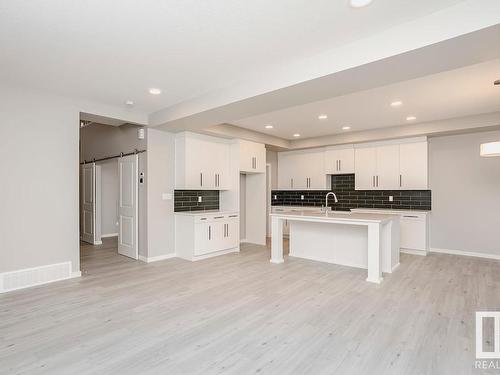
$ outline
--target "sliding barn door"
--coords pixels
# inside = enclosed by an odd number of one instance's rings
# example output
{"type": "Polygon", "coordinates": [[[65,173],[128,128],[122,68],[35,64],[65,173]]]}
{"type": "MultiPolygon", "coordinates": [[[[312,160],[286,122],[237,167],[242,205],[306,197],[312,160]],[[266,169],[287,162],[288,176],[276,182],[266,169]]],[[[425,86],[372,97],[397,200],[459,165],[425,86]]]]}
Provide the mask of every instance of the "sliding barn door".
{"type": "Polygon", "coordinates": [[[82,211],[81,216],[81,239],[86,242],[93,244],[95,244],[96,240],[96,166],[94,162],[90,164],[85,164],[81,166],[81,201],[82,199],[81,208],[82,211]]]}
{"type": "Polygon", "coordinates": [[[131,155],[119,158],[119,180],[120,184],[119,191],[119,226],[118,253],[138,260],[138,155],[131,155]]]}

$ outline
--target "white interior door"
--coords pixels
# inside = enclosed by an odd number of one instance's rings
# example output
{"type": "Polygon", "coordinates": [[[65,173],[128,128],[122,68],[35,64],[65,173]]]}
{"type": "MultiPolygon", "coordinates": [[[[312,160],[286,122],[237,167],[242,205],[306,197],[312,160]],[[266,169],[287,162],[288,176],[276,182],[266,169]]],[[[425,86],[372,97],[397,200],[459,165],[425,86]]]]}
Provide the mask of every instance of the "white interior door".
{"type": "Polygon", "coordinates": [[[85,164],[81,166],[81,201],[82,199],[81,208],[81,239],[86,242],[93,244],[96,242],[96,225],[95,221],[96,215],[96,166],[94,162],[89,164],[85,164]]]}
{"type": "Polygon", "coordinates": [[[129,155],[119,159],[119,211],[118,209],[119,224],[118,253],[135,259],[138,259],[138,155],[129,155]]]}

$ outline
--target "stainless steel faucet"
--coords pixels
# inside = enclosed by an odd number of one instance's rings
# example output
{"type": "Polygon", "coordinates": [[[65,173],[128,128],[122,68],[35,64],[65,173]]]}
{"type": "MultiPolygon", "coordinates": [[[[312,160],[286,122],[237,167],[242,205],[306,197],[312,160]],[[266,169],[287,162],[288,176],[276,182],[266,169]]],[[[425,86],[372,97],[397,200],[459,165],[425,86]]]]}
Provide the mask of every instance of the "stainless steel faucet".
{"type": "Polygon", "coordinates": [[[328,203],[328,199],[330,195],[334,195],[333,196],[335,200],[335,203],[338,203],[338,200],[336,194],[333,192],[328,192],[325,197],[325,211],[327,211],[329,210],[328,203]]]}

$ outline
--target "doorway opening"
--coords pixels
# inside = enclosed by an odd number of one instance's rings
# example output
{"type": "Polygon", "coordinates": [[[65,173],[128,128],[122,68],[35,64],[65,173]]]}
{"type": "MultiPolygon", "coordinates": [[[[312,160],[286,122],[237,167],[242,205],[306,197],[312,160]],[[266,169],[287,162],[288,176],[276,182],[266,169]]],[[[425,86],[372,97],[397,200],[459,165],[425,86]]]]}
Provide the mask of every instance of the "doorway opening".
{"type": "Polygon", "coordinates": [[[132,124],[111,125],[80,119],[80,237],[81,241],[80,252],[81,257],[93,250],[115,248],[117,254],[138,260],[141,237],[141,219],[146,217],[143,211],[146,191],[145,186],[145,172],[146,142],[143,128],[132,124]]]}

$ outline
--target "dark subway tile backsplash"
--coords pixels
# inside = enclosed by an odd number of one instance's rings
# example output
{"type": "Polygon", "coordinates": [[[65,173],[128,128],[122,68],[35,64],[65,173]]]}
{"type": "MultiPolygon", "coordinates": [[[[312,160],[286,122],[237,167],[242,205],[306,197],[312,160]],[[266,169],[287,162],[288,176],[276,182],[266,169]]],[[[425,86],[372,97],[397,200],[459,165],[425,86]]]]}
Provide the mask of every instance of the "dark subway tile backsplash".
{"type": "Polygon", "coordinates": [[[354,208],[373,208],[396,209],[421,210],[431,210],[431,190],[381,190],[373,191],[369,190],[355,191],[355,174],[349,174],[345,175],[332,175],[332,190],[301,191],[272,190],[272,206],[316,206],[321,207],[325,202],[325,195],[330,191],[334,191],[339,201],[335,203],[333,197],[329,198],[329,205],[334,210],[348,210],[354,208]],[[393,201],[389,202],[389,196],[393,196],[393,201]],[[304,199],[300,199],[303,194],[304,199]]]}
{"type": "Polygon", "coordinates": [[[219,210],[219,190],[174,190],[174,212],[189,211],[219,210]],[[202,202],[198,202],[198,198],[200,195],[202,198],[202,202]]]}

